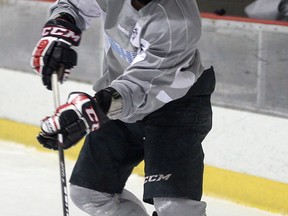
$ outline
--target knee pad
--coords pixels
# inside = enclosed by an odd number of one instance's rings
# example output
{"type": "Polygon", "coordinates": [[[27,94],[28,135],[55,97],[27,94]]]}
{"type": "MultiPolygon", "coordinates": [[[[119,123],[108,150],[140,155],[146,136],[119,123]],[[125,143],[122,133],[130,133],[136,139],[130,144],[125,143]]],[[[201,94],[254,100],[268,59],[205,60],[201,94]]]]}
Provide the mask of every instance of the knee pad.
{"type": "Polygon", "coordinates": [[[112,216],[118,210],[119,204],[119,200],[117,196],[112,194],[104,193],[93,190],[75,185],[71,185],[70,188],[70,196],[74,204],[80,209],[92,216],[103,216],[101,215],[112,216]]]}
{"type": "Polygon", "coordinates": [[[75,185],[70,185],[70,196],[74,204],[79,208],[85,212],[92,216],[111,216],[115,215],[120,216],[148,216],[145,208],[141,202],[138,198],[128,191],[124,189],[121,194],[111,194],[100,192],[86,188],[75,185]]]}
{"type": "Polygon", "coordinates": [[[153,198],[155,208],[157,212],[158,216],[173,216],[177,215],[186,216],[206,216],[206,204],[205,202],[193,200],[185,198],[176,198],[166,197],[162,197],[160,198],[153,198]]]}

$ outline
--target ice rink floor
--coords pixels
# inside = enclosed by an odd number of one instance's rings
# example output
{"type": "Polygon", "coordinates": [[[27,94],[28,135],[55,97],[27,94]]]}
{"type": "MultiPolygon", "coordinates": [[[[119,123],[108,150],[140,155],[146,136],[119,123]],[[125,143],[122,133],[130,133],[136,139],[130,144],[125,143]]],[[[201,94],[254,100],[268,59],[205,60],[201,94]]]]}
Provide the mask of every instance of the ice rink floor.
{"type": "MultiPolygon", "coordinates": [[[[33,148],[29,148],[23,145],[0,140],[0,201],[0,216],[52,216],[63,215],[62,210],[62,203],[61,196],[58,157],[57,153],[47,153],[38,151],[33,148]]],[[[204,196],[203,201],[207,202],[207,216],[275,216],[278,215],[256,209],[250,208],[226,201],[204,196]]],[[[143,178],[133,174],[128,181],[126,188],[131,191],[141,199],[142,195],[142,190],[143,178]]],[[[75,207],[71,201],[69,201],[70,216],[85,216],[86,214],[75,207]]],[[[69,178],[75,161],[66,160],[66,165],[67,181],[69,178]]],[[[145,205],[149,214],[153,211],[153,206],[149,205],[145,205]]]]}

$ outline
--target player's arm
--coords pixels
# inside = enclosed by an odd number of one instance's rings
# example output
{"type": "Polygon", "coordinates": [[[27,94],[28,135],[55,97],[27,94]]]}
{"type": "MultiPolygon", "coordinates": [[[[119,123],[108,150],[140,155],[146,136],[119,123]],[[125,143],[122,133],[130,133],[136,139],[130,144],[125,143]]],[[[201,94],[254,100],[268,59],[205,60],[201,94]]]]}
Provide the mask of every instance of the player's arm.
{"type": "Polygon", "coordinates": [[[77,27],[81,29],[83,31],[89,28],[91,24],[92,19],[101,16],[102,12],[106,10],[106,0],[99,1],[100,3],[99,5],[97,0],[80,0],[82,1],[76,0],[59,0],[52,4],[52,5],[50,9],[51,18],[57,17],[60,13],[65,13],[71,15],[74,19],[77,27]]]}
{"type": "MultiPolygon", "coordinates": [[[[155,111],[171,101],[183,97],[197,80],[203,71],[198,50],[196,45],[201,33],[201,26],[197,23],[193,24],[187,23],[187,25],[195,25],[183,29],[183,23],[166,23],[159,14],[159,19],[152,23],[145,29],[138,28],[138,35],[135,35],[135,42],[133,45],[140,47],[138,54],[132,63],[120,77],[112,82],[111,86],[118,91],[123,98],[123,112],[121,120],[127,122],[133,122],[141,119],[147,115],[155,111]],[[139,40],[141,44],[136,44],[139,40]]],[[[179,22],[183,22],[181,19],[179,22]]]]}

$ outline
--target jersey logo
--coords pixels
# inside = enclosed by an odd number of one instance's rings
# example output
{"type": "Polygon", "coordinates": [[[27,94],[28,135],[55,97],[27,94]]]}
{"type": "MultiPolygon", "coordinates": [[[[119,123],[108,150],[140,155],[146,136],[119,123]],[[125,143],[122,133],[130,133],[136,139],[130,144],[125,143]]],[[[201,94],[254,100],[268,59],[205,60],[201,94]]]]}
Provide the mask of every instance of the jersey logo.
{"type": "Polygon", "coordinates": [[[109,39],[109,41],[111,45],[111,47],[113,50],[115,52],[124,60],[130,64],[131,64],[135,57],[136,57],[137,53],[138,52],[133,51],[129,51],[120,46],[120,44],[119,44],[112,39],[113,38],[108,37],[109,39]]]}
{"type": "Polygon", "coordinates": [[[140,33],[142,29],[138,23],[137,22],[134,28],[131,36],[130,41],[134,47],[140,48],[141,47],[140,42],[140,33]]]}
{"type": "Polygon", "coordinates": [[[131,35],[130,34],[130,32],[123,27],[119,24],[118,24],[117,28],[124,34],[127,36],[131,35]]]}

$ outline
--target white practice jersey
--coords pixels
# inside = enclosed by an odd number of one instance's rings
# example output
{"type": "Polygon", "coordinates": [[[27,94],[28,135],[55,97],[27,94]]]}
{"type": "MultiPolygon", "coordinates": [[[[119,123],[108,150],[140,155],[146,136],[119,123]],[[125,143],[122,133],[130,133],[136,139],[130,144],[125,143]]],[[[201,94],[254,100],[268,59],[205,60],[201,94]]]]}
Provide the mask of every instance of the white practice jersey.
{"type": "Polygon", "coordinates": [[[103,75],[94,85],[94,90],[98,91],[108,86],[112,87],[118,91],[122,97],[123,101],[123,110],[120,119],[125,122],[134,122],[141,119],[147,115],[173,100],[183,97],[197,80],[204,70],[201,62],[199,53],[197,49],[197,43],[201,35],[201,21],[197,5],[195,0],[154,0],[138,11],[131,5],[131,0],[60,0],[52,6],[52,17],[61,12],[65,12],[70,14],[75,18],[77,26],[84,31],[89,27],[92,19],[96,17],[102,17],[103,21],[105,40],[105,53],[103,75]]]}

